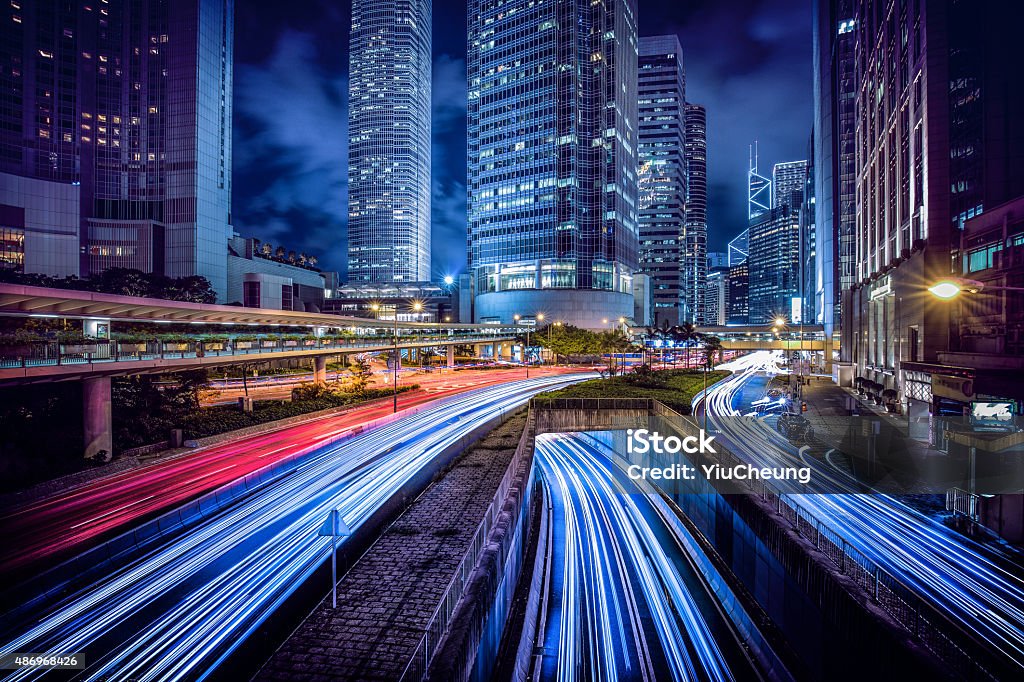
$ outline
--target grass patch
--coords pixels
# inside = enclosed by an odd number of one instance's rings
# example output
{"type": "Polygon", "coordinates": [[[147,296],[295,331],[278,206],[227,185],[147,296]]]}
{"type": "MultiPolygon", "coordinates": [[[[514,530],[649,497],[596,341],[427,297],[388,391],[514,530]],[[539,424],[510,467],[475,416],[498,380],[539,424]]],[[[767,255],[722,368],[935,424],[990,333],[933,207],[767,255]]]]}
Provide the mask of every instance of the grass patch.
{"type": "MultiPolygon", "coordinates": [[[[541,393],[537,398],[640,398],[655,399],[681,414],[688,414],[692,412],[691,402],[694,395],[704,388],[703,372],[690,370],[662,370],[653,372],[652,380],[645,382],[639,382],[628,375],[602,379],[596,379],[574,384],[562,389],[541,393]]],[[[730,375],[729,371],[711,371],[707,373],[708,387],[730,375]]]]}

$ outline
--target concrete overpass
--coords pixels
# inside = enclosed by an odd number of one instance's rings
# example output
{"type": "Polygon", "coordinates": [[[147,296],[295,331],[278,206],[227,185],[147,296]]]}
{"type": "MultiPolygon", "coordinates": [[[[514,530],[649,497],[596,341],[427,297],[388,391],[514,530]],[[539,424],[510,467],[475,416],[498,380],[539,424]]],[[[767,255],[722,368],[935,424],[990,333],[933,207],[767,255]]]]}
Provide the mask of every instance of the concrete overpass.
{"type": "Polygon", "coordinates": [[[452,323],[425,323],[390,319],[379,320],[323,314],[194,303],[0,283],[0,316],[11,318],[56,318],[80,321],[87,340],[61,344],[57,339],[0,344],[0,386],[75,380],[83,381],[83,420],[86,438],[86,457],[100,450],[111,451],[111,377],[152,373],[162,373],[251,362],[308,357],[314,360],[314,380],[325,381],[327,357],[398,350],[447,347],[448,365],[454,364],[454,346],[473,345],[477,353],[489,346],[494,357],[511,357],[511,349],[522,327],[452,323]],[[165,324],[189,325],[190,334],[175,334],[176,340],[148,339],[140,343],[118,342],[109,336],[130,323],[154,324],[153,335],[165,324]],[[280,327],[280,332],[253,334],[251,327],[280,327]],[[220,331],[212,339],[207,332],[216,326],[220,331]]]}
{"type": "Polygon", "coordinates": [[[714,336],[720,339],[724,350],[781,350],[826,352],[827,359],[831,358],[832,351],[840,349],[838,337],[833,339],[825,338],[823,325],[787,325],[780,328],[770,325],[744,325],[740,326],[704,326],[696,328],[699,333],[714,336]]]}

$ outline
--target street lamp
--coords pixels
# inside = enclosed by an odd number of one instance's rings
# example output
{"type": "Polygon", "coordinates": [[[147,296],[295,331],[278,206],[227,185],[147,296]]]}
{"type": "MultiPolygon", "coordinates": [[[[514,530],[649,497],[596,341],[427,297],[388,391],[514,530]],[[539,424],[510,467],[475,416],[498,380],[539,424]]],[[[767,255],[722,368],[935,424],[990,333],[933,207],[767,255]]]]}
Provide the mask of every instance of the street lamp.
{"type": "MultiPolygon", "coordinates": [[[[528,350],[529,346],[529,337],[530,331],[529,326],[527,326],[526,335],[526,345],[523,350],[523,360],[526,370],[526,379],[529,379],[529,365],[527,355],[528,350]]],[[[519,324],[521,319],[521,315],[515,313],[514,317],[517,327],[519,324]]]]}
{"type": "Polygon", "coordinates": [[[978,293],[984,289],[995,291],[1005,291],[1024,292],[1024,287],[991,285],[975,280],[960,278],[947,278],[928,288],[929,292],[940,299],[947,300],[954,298],[963,292],[978,293]]]}

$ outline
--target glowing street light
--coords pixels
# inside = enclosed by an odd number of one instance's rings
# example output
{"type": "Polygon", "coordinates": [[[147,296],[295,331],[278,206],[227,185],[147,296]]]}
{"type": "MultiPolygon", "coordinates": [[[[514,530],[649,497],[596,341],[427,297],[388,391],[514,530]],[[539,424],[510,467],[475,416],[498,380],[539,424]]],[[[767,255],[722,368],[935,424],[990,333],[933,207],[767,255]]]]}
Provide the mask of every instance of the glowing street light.
{"type": "Polygon", "coordinates": [[[949,300],[964,292],[975,294],[983,290],[1024,292],[1024,287],[991,285],[980,281],[962,278],[948,278],[940,281],[928,288],[929,292],[940,299],[949,300]]]}
{"type": "MultiPolygon", "coordinates": [[[[974,280],[959,278],[952,278],[940,281],[928,288],[928,291],[938,298],[945,300],[949,300],[954,298],[962,292],[977,293],[987,286],[984,283],[974,280]]],[[[1020,288],[1006,287],[990,287],[988,288],[1002,290],[1021,290],[1020,288]]]]}

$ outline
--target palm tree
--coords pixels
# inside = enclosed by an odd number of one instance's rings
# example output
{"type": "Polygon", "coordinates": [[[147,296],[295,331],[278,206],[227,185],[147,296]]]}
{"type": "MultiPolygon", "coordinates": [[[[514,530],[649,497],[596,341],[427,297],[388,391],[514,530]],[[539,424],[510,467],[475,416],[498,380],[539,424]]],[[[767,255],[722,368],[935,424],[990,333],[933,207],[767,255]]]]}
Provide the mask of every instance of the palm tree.
{"type": "Polygon", "coordinates": [[[678,331],[678,339],[686,346],[686,366],[689,370],[691,362],[691,347],[692,343],[700,339],[700,335],[697,330],[694,324],[690,322],[685,322],[677,327],[678,331]]]}
{"type": "Polygon", "coordinates": [[[712,335],[701,335],[704,346],[704,363],[707,369],[712,369],[715,363],[714,360],[716,353],[721,360],[721,354],[723,350],[721,339],[712,335]]]}

